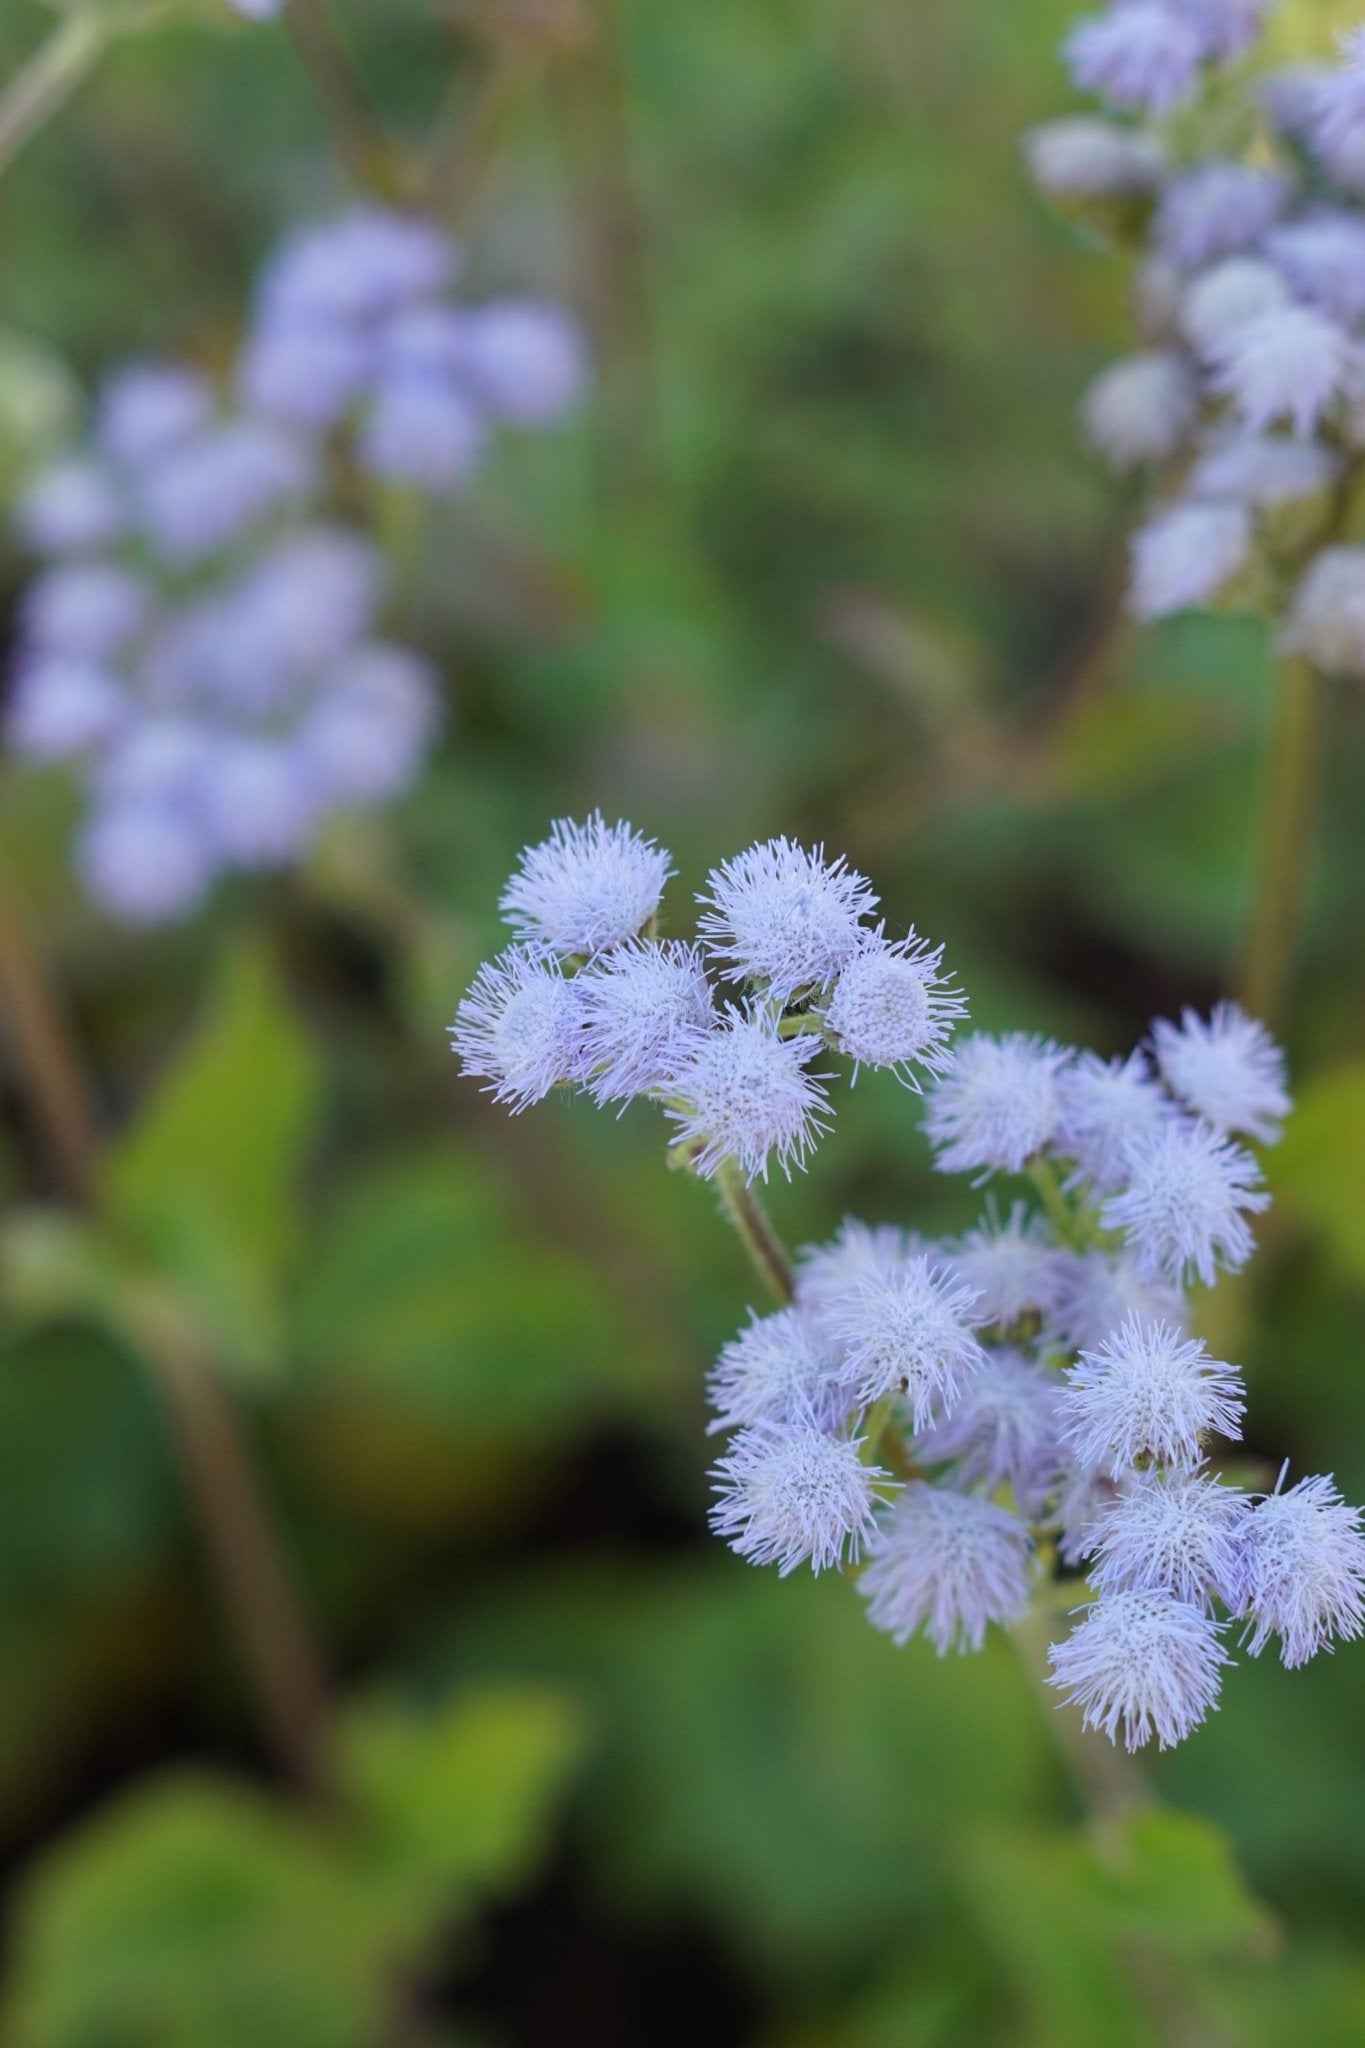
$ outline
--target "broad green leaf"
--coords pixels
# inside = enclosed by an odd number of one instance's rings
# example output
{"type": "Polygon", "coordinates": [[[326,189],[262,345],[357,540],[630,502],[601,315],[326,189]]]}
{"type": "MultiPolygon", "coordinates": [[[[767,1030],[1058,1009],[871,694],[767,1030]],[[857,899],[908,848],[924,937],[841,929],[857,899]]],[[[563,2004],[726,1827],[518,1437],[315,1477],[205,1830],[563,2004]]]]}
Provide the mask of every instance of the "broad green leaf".
{"type": "Polygon", "coordinates": [[[16,1909],[4,2039],[14,2048],[369,2048],[379,2036],[388,1968],[396,1937],[332,1839],[248,1786],[183,1772],[135,1789],[61,1842],[31,1872],[16,1909]]]}
{"type": "Polygon", "coordinates": [[[341,1774],[385,1861],[400,1878],[439,1899],[508,1891],[520,1882],[541,1852],[556,1797],[582,1750],[584,1730],[580,1711],[564,1693],[537,1688],[491,1686],[454,1695],[438,1712],[425,1714],[393,1699],[376,1699],[348,1711],[339,1739],[341,1774]]]}
{"type": "Polygon", "coordinates": [[[1356,1281],[1365,1281],[1365,1061],[1354,1061],[1311,1079],[1300,1091],[1281,1146],[1270,1165],[1274,1190],[1283,1205],[1320,1234],[1343,1272],[1356,1281]]]}
{"type": "Polygon", "coordinates": [[[299,1233],[299,1183],[320,1094],[317,1055],[279,985],[277,973],[261,946],[246,941],[221,959],[200,1022],[108,1157],[104,1185],[109,1210],[166,1269],[192,1291],[229,1347],[254,1364],[269,1354],[276,1340],[279,1289],[299,1233]]]}

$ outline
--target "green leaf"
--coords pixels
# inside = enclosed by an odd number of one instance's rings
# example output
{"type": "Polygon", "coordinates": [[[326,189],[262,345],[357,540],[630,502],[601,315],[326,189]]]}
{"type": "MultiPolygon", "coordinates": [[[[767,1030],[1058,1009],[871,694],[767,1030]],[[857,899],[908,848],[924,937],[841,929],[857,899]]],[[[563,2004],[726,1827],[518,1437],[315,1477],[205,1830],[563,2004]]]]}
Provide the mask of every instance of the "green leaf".
{"type": "Polygon", "coordinates": [[[317,1054],[289,1006],[264,948],[247,941],[220,961],[200,1025],[106,1160],[104,1191],[110,1215],[131,1230],[155,1260],[189,1290],[232,1356],[255,1366],[271,1356],[278,1342],[279,1289],[298,1237],[299,1182],[320,1096],[317,1054]]]}
{"type": "Polygon", "coordinates": [[[1356,1060],[1312,1078],[1300,1092],[1282,1144],[1271,1165],[1273,1188],[1278,1199],[1321,1237],[1343,1272],[1355,1281],[1365,1281],[1365,1060],[1356,1060]]]}
{"type": "Polygon", "coordinates": [[[14,2048],[266,2048],[368,2048],[379,2036],[388,1963],[396,1936],[325,1836],[248,1787],[185,1772],[138,1788],[60,1844],[33,1870],[17,1909],[5,2039],[14,2048]]]}
{"type": "Polygon", "coordinates": [[[539,1688],[492,1686],[454,1696],[437,1714],[427,1716],[393,1699],[379,1698],[349,1710],[338,1742],[343,1783],[370,1827],[385,1862],[418,1888],[444,1900],[468,1892],[505,1893],[521,1881],[540,1855],[556,1796],[582,1752],[585,1731],[579,1709],[565,1693],[539,1688]]]}

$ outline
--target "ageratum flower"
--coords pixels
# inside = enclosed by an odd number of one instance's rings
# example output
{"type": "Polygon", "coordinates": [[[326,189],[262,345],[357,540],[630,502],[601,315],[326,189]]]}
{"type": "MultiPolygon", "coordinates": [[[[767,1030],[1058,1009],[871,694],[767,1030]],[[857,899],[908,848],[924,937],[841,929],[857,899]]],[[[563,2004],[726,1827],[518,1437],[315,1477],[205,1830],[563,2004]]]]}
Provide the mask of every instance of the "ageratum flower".
{"type": "Polygon", "coordinates": [[[1199,392],[1189,365],[1179,353],[1154,350],[1122,359],[1105,370],[1086,393],[1080,412],[1091,443],[1120,472],[1165,464],[1178,454],[1194,430],[1199,411],[1199,392]]]}
{"type": "Polygon", "coordinates": [[[1229,337],[1262,313],[1280,309],[1289,303],[1289,290],[1279,269],[1265,258],[1244,254],[1224,259],[1194,276],[1180,293],[1177,318],[1182,335],[1200,359],[1214,358],[1229,337]]]}
{"type": "Polygon", "coordinates": [[[1008,1483],[1022,1513],[1037,1515],[1061,1480],[1064,1462],[1058,1432],[1060,1385],[1056,1374],[1013,1349],[993,1348],[985,1351],[952,1413],[914,1438],[915,1457],[930,1465],[953,1463],[957,1483],[983,1486],[988,1492],[1008,1483]]]}
{"type": "Polygon", "coordinates": [[[921,1238],[891,1225],[870,1226],[849,1217],[829,1244],[804,1248],[798,1259],[795,1277],[796,1300],[821,1316],[843,1296],[856,1293],[864,1279],[894,1275],[908,1259],[922,1254],[926,1248],[921,1238]]]}
{"type": "Polygon", "coordinates": [[[894,1070],[907,1085],[916,1086],[911,1070],[917,1066],[934,1075],[944,1072],[951,1063],[948,1041],[956,1024],[967,1012],[960,992],[940,972],[943,950],[911,934],[898,943],[885,940],[880,930],[867,935],[839,973],[822,1018],[836,1048],[854,1061],[854,1079],[861,1064],[894,1070]]]}
{"type": "Polygon", "coordinates": [[[1093,1351],[1085,1351],[1067,1373],[1059,1399],[1060,1434],[1084,1467],[1103,1467],[1117,1478],[1148,1457],[1163,1465],[1192,1469],[1202,1461],[1204,1439],[1211,1434],[1239,1438],[1244,1401],[1240,1377],[1234,1368],[1210,1358],[1202,1343],[1165,1324],[1144,1323],[1134,1315],[1093,1351]]]}
{"type": "Polygon", "coordinates": [[[1365,679],[1365,546],[1343,545],[1328,548],[1319,553],[1293,593],[1280,646],[1285,652],[1302,655],[1326,674],[1365,679]]]}
{"type": "Polygon", "coordinates": [[[1075,116],[1044,123],[1030,130],[1025,139],[1026,160],[1035,184],[1044,195],[1059,200],[1086,199],[1123,199],[1145,196],[1155,188],[1162,174],[1162,154],[1154,140],[1099,118],[1075,116]]]}
{"type": "Polygon", "coordinates": [[[868,1544],[868,1561],[858,1583],[872,1623],[901,1645],[923,1630],[938,1653],[980,1651],[990,1624],[1009,1625],[1026,1611],[1030,1589],[1031,1546],[1027,1528],[1015,1516],[979,1495],[917,1481],[909,1484],[878,1522],[868,1544]]]}
{"type": "Polygon", "coordinates": [[[1116,1592],[1101,1596],[1065,1641],[1051,1648],[1052,1682],[1082,1709],[1085,1726],[1100,1729],[1115,1742],[1121,1728],[1126,1749],[1134,1751],[1155,1737],[1160,1750],[1184,1740],[1216,1704],[1224,1665],[1230,1661],[1221,1643],[1219,1626],[1206,1613],[1165,1590],[1116,1592]]]}
{"type": "Polygon", "coordinates": [[[1130,1152],[1126,1186],[1103,1203],[1100,1213],[1105,1228],[1123,1232],[1143,1279],[1183,1285],[1191,1273],[1210,1286],[1219,1268],[1234,1272],[1247,1262],[1255,1245],[1246,1217],[1264,1210],[1269,1204],[1256,1163],[1248,1153],[1202,1123],[1173,1120],[1135,1142],[1130,1152]]]}
{"type": "Polygon", "coordinates": [[[1223,1133],[1242,1133],[1264,1143],[1274,1142],[1292,1105],[1285,1084],[1285,1056],[1265,1028],[1230,1001],[1217,1004],[1207,1021],[1187,1007],[1178,1027],[1165,1019],[1155,1022],[1152,1033],[1156,1062],[1171,1091],[1189,1108],[1223,1133]]]}
{"type": "Polygon", "coordinates": [[[1144,1280],[1131,1256],[1098,1250],[1081,1252],[1060,1249],[1055,1255],[1055,1292],[1049,1319],[1049,1334],[1070,1351],[1095,1351],[1133,1315],[1145,1322],[1161,1322],[1184,1332],[1188,1325],[1188,1308],[1180,1292],[1158,1280],[1144,1280]]]}
{"type": "Polygon", "coordinates": [[[1060,1080],[1069,1056],[1049,1040],[1016,1032],[997,1038],[978,1033],[959,1043],[951,1069],[933,1084],[923,1125],[937,1153],[936,1166],[940,1172],[1018,1172],[1055,1137],[1061,1110],[1060,1080]]]}
{"type": "Polygon", "coordinates": [[[950,1267],[976,1295],[972,1318],[980,1329],[998,1325],[1007,1328],[1029,1315],[1045,1316],[1055,1303],[1058,1275],[1058,1254],[1049,1237],[1043,1218],[1031,1214],[1023,1202],[1011,1206],[1003,1222],[993,1215],[950,1247],[950,1267]]]}
{"type": "Polygon", "coordinates": [[[1249,563],[1254,528],[1248,509],[1238,504],[1188,502],[1169,506],[1138,531],[1131,544],[1132,570],[1129,604],[1135,617],[1148,622],[1202,605],[1219,595],[1249,563]]]}
{"type": "Polygon", "coordinates": [[[560,957],[591,957],[638,937],[654,919],[672,866],[668,854],[623,821],[609,827],[598,811],[581,824],[564,818],[555,822],[547,839],[525,851],[503,894],[499,908],[519,939],[560,957]]]}
{"type": "Polygon", "coordinates": [[[860,1442],[823,1433],[811,1420],[765,1424],[741,1431],[715,1469],[718,1496],[710,1516],[711,1526],[742,1557],[758,1565],[776,1564],[782,1577],[808,1561],[814,1573],[839,1566],[847,1558],[857,1558],[872,1530],[876,1505],[889,1475],[862,1462],[860,1442]]]}
{"type": "Polygon", "coordinates": [[[1332,318],[1310,306],[1292,305],[1261,313],[1225,335],[1210,351],[1213,390],[1227,397],[1247,427],[1256,432],[1282,420],[1300,437],[1310,436],[1334,401],[1344,392],[1354,362],[1349,336],[1332,318]]]}
{"type": "Polygon", "coordinates": [[[1140,1051],[1108,1061],[1089,1051],[1078,1054],[1060,1077],[1061,1112],[1054,1141],[1057,1153],[1074,1162],[1073,1183],[1109,1193],[1125,1184],[1129,1152],[1135,1140],[1152,1134],[1172,1114],[1171,1105],[1156,1084],[1144,1054],[1140,1051]]]}
{"type": "Polygon", "coordinates": [[[668,1113],[680,1125],[677,1142],[692,1148],[694,1169],[703,1177],[712,1177],[728,1157],[737,1161],[749,1181],[765,1177],[773,1154],[785,1175],[804,1164],[809,1150],[829,1126],[829,1101],[820,1083],[827,1076],[808,1073],[809,1062],[820,1048],[810,1037],[783,1038],[770,1018],[761,1011],[740,1011],[730,1007],[722,1024],[699,1040],[658,1091],[668,1099],[668,1113]]]}
{"type": "Polygon", "coordinates": [[[890,1271],[864,1277],[856,1288],[835,1297],[823,1310],[823,1325],[843,1352],[862,1401],[869,1404],[894,1391],[905,1396],[915,1431],[923,1431],[934,1418],[951,1414],[971,1378],[985,1360],[972,1328],[975,1296],[944,1268],[936,1268],[927,1257],[910,1257],[890,1271]]]}
{"type": "Polygon", "coordinates": [[[599,1103],[625,1102],[636,1095],[658,1093],[717,1020],[701,949],[678,941],[629,941],[602,955],[579,977],[584,1031],[584,1064],[593,1098],[599,1103]]]}
{"type": "Polygon", "coordinates": [[[866,941],[867,929],[861,921],[878,907],[872,885],[841,858],[826,862],[822,846],[811,851],[784,837],[751,847],[709,875],[698,930],[709,952],[733,981],[758,981],[778,1000],[787,1001],[799,991],[827,987],[866,941]]]}
{"type": "Polygon", "coordinates": [[[494,1098],[516,1113],[543,1099],[555,1087],[581,1077],[583,1047],[581,996],[577,984],[533,949],[511,948],[494,961],[483,964],[459,1008],[448,1035],[467,1075],[487,1080],[494,1098]]]}
{"type": "Polygon", "coordinates": [[[1185,1603],[1208,1610],[1215,1598],[1236,1612],[1242,1599],[1244,1529],[1248,1512],[1246,1495],[1200,1471],[1149,1471],[1132,1474],[1118,1495],[1097,1513],[1087,1538],[1095,1559],[1089,1578],[1101,1593],[1167,1590],[1185,1603]]]}
{"type": "Polygon", "coordinates": [[[1249,1621],[1248,1651],[1258,1656],[1272,1635],[1279,1635],[1285,1668],[1296,1668],[1329,1644],[1333,1635],[1349,1641],[1365,1633],[1365,1550],[1360,1511],[1344,1503],[1331,1477],[1318,1476],[1302,1480],[1286,1492],[1276,1491],[1256,1504],[1243,1523],[1241,1610],[1249,1621]]]}
{"type": "Polygon", "coordinates": [[[1082,89],[1096,92],[1118,111],[1165,113],[1185,98],[1194,86],[1205,51],[1198,29],[1185,13],[1153,0],[1123,0],[1104,15],[1084,19],[1072,32],[1064,49],[1074,81],[1082,89]]]}
{"type": "Polygon", "coordinates": [[[1194,272],[1253,245],[1284,212],[1292,193],[1291,183],[1282,173],[1228,161],[1210,161],[1168,182],[1157,207],[1154,238],[1161,253],[1183,271],[1194,272]]]}
{"type": "Polygon", "coordinates": [[[724,1348],[707,1381],[708,1397],[716,1415],[711,1431],[811,1419],[821,1430],[836,1434],[855,1404],[856,1386],[841,1354],[830,1342],[818,1319],[798,1306],[757,1317],[724,1348]]]}

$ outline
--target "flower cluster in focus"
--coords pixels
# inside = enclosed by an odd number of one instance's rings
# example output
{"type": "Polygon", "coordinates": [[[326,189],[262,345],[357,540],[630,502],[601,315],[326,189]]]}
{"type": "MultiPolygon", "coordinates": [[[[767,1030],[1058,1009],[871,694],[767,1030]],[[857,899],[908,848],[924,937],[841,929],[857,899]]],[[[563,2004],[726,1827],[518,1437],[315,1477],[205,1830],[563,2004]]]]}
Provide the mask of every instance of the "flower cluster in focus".
{"type": "Polygon", "coordinates": [[[1284,651],[1304,656],[1323,671],[1365,677],[1365,556],[1355,506],[1365,444],[1365,29],[1343,39],[1340,63],[1258,74],[1253,63],[1269,0],[1114,0],[1107,10],[1078,24],[1065,49],[1074,82],[1104,101],[1105,115],[1067,117],[1031,131],[1026,150],[1037,186],[1136,256],[1135,302],[1142,346],[1103,373],[1082,402],[1088,438],[1117,471],[1146,473],[1158,484],[1157,504],[1133,540],[1130,606],[1144,620],[1222,601],[1250,604],[1278,621],[1284,651]]]}
{"type": "Polygon", "coordinates": [[[439,687],[428,662],[379,633],[388,573],[379,549],[330,513],[335,483],[361,471],[413,490],[448,494],[467,478],[496,421],[540,425],[571,405],[586,382],[581,339],[567,315],[538,301],[500,300],[458,310],[447,300],[459,253],[446,233],[420,217],[366,206],[290,238],[268,264],[227,396],[196,370],[175,364],[137,363],[111,376],[99,396],[86,445],[50,464],[27,488],[17,509],[20,537],[44,565],[24,595],[4,728],[11,747],[31,760],[72,762],[88,798],[76,865],[90,897],[122,922],[151,925],[188,915],[222,871],[283,865],[299,858],[334,811],[389,800],[417,773],[438,720],[439,687]]]}
{"type": "Polygon", "coordinates": [[[1155,1024],[1144,1046],[1113,1060],[1020,1033],[951,1039],[966,1006],[927,941],[888,936],[871,883],[843,863],[780,838],[750,849],[709,876],[695,940],[662,938],[657,927],[669,856],[629,825],[561,822],[522,858],[501,903],[516,943],[480,970],[451,1031],[464,1067],[516,1111],[567,1085],[606,1105],[649,1096],[675,1123],[674,1152],[698,1174],[741,1182],[804,1162],[833,1114],[822,1058],[889,1068],[924,1092],[923,1125],[940,1171],[1016,1182],[963,1237],[934,1242],[898,1226],[846,1221],[833,1241],[803,1252],[775,1310],[757,1315],[724,1350],[707,1383],[715,1431],[726,1433],[712,1524],[742,1557],[780,1570],[854,1568],[870,1621],[900,1643],[923,1633],[941,1653],[980,1649],[990,1625],[1017,1622],[1050,1581],[1084,1571],[1091,1597],[1052,1656],[1054,1682],[1111,1740],[1165,1746],[1185,1738],[1215,1704],[1234,1629],[1253,1656],[1274,1640],[1287,1667],[1365,1629],[1365,1545],[1359,1517],[1324,1476],[1256,1493],[1221,1472],[1216,1452],[1242,1435],[1242,1376],[1192,1334],[1188,1289],[1243,1267],[1253,1251],[1252,1220],[1268,1203],[1251,1143],[1273,1143],[1290,1108],[1282,1054],[1265,1030],[1233,1004],[1155,1024]]]}

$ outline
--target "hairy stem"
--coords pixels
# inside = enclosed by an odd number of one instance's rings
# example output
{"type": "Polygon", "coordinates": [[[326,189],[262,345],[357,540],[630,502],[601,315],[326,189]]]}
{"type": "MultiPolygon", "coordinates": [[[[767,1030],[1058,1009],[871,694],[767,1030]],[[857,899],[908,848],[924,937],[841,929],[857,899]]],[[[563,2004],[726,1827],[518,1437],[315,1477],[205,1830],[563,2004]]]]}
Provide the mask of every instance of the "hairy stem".
{"type": "Polygon", "coordinates": [[[43,1135],[54,1179],[63,1192],[80,1206],[89,1203],[93,1193],[96,1138],[88,1088],[59,1000],[51,985],[39,952],[32,942],[23,908],[4,876],[0,874],[0,1003],[35,1121],[43,1135]]]}
{"type": "Polygon", "coordinates": [[[726,1158],[719,1166],[715,1179],[724,1212],[735,1228],[756,1270],[779,1305],[790,1304],[794,1294],[793,1272],[790,1259],[761,1202],[736,1161],[726,1158]]]}
{"type": "Polygon", "coordinates": [[[31,138],[82,83],[111,40],[114,30],[94,10],[81,8],[67,16],[9,82],[0,96],[0,173],[5,170],[31,138]]]}
{"type": "Polygon", "coordinates": [[[283,1769],[303,1790],[317,1796],[327,1789],[322,1743],[328,1714],[328,1691],[319,1654],[252,1465],[240,1425],[200,1331],[170,1295],[148,1289],[139,1294],[129,1312],[130,1329],[158,1387],[209,1557],[258,1704],[269,1745],[283,1769]]]}
{"type": "Polygon", "coordinates": [[[1248,1012],[1275,1028],[1281,1024],[1293,977],[1313,832],[1320,754],[1321,680],[1307,662],[1297,658],[1285,663],[1281,672],[1278,717],[1262,813],[1262,839],[1256,897],[1238,988],[1240,999],[1248,1012]]]}

